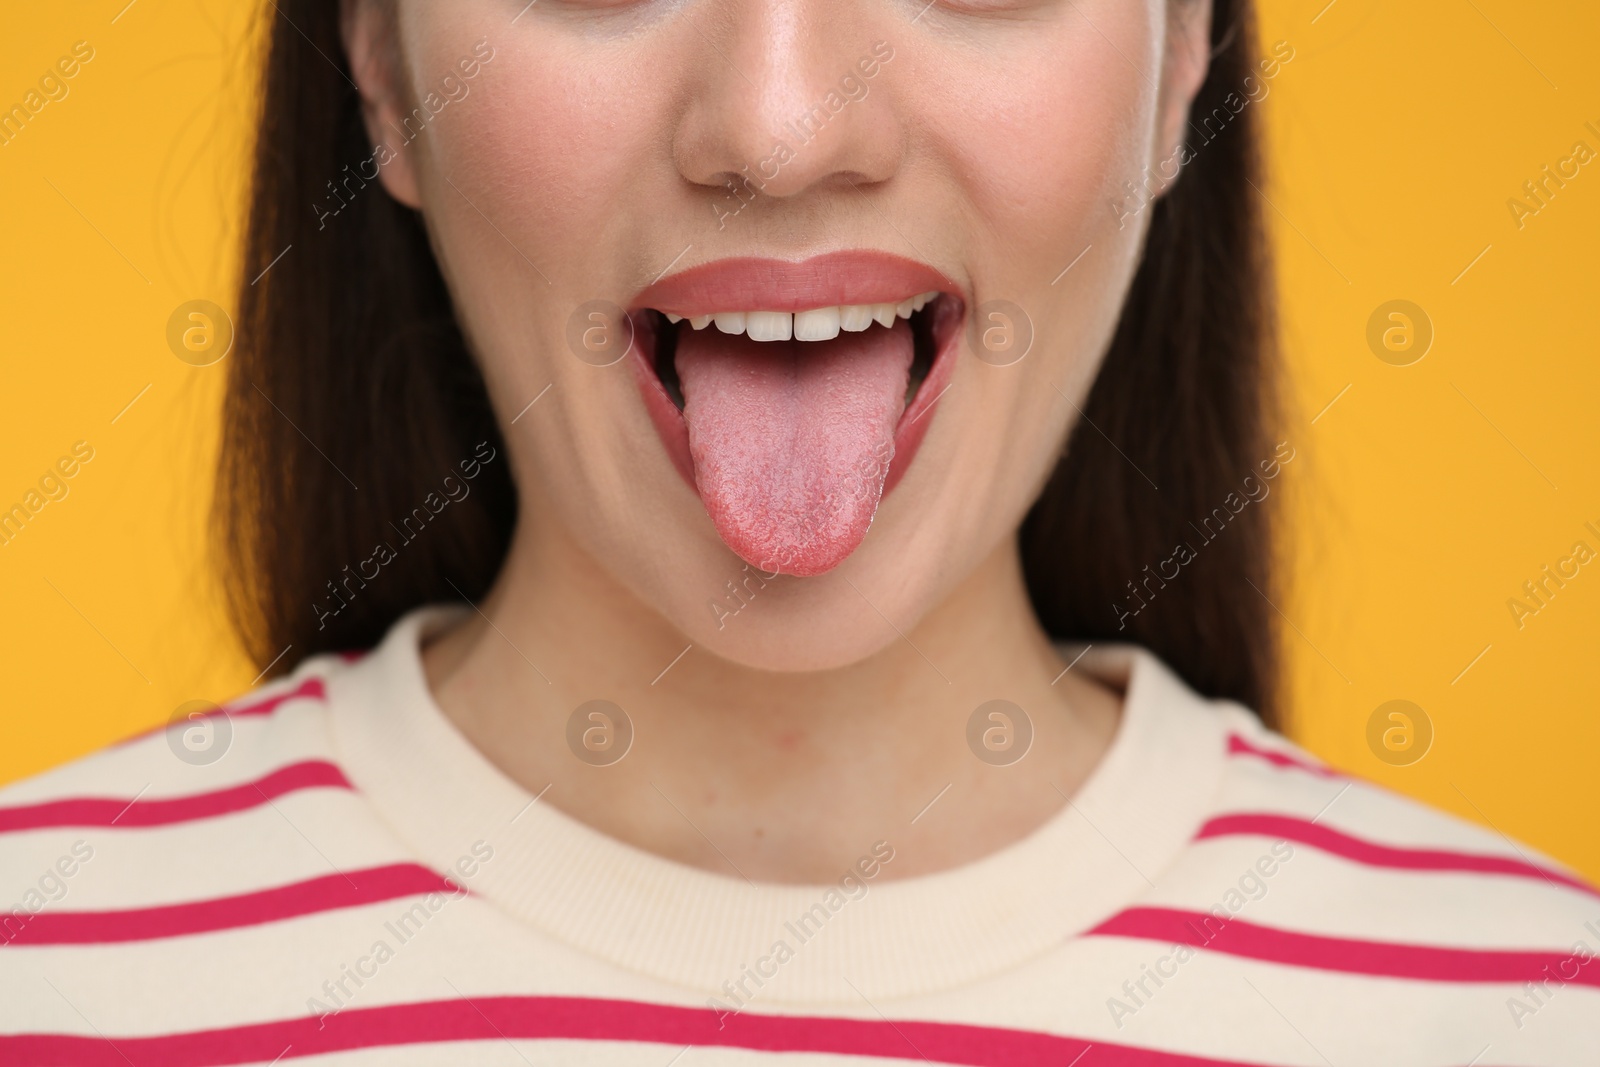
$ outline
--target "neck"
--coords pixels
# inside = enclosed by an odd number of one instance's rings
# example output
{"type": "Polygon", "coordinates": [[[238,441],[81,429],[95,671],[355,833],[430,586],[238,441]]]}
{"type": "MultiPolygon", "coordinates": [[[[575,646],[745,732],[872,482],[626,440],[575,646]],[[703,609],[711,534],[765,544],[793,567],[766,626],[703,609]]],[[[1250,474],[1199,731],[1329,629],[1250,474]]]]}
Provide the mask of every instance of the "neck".
{"type": "Polygon", "coordinates": [[[1064,666],[1031,611],[1014,540],[998,549],[917,625],[865,660],[830,671],[775,673],[739,665],[694,647],[661,616],[637,600],[570,538],[524,523],[491,594],[475,613],[424,649],[426,677],[443,711],[476,747],[515,782],[597,830],[674,860],[754,881],[831,882],[881,840],[896,850],[884,877],[903,877],[967,863],[1024,836],[1054,814],[1090,772],[1113,735],[1120,705],[1117,696],[1064,666]],[[575,758],[565,739],[572,710],[599,697],[625,710],[635,739],[625,758],[595,767],[575,758]],[[1025,709],[1035,737],[1025,757],[1007,767],[984,763],[968,747],[968,721],[979,706],[999,697],[1025,709]]]}

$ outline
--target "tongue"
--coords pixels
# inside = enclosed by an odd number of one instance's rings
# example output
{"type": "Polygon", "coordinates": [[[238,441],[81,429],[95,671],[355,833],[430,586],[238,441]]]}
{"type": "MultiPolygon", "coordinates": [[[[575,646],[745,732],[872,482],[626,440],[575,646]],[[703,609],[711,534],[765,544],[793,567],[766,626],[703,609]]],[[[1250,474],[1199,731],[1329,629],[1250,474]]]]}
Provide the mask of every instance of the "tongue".
{"type": "Polygon", "coordinates": [[[909,324],[898,318],[891,328],[875,326],[825,342],[757,342],[713,329],[680,329],[675,355],[697,487],[720,537],[743,560],[766,571],[806,576],[827,572],[854,551],[865,536],[878,506],[893,449],[894,430],[903,410],[914,348],[909,324]]]}

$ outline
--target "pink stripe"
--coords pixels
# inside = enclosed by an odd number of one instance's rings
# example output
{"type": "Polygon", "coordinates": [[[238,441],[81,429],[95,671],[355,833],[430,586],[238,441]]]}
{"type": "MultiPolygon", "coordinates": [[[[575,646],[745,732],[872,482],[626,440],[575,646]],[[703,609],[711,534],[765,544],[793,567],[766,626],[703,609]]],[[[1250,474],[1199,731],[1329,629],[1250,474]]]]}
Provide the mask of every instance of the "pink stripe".
{"type": "Polygon", "coordinates": [[[1576,984],[1600,987],[1600,968],[1574,965],[1570,978],[1561,965],[1574,962],[1571,952],[1461,949],[1321,936],[1268,927],[1198,912],[1160,908],[1134,908],[1123,911],[1089,932],[1089,936],[1115,936],[1183,944],[1236,956],[1313,969],[1441,982],[1500,982],[1518,984],[1545,978],[1544,970],[1576,984]]]}
{"type": "Polygon", "coordinates": [[[1509,857],[1442,850],[1402,848],[1371,842],[1303,819],[1267,813],[1241,813],[1214,818],[1204,825],[1195,837],[1199,839],[1235,835],[1259,835],[1294,841],[1370,866],[1410,870],[1447,871],[1509,875],[1560,884],[1600,898],[1600,891],[1575,877],[1509,857]]]}
{"type": "MultiPolygon", "coordinates": [[[[251,717],[269,715],[286,702],[298,699],[326,700],[326,689],[323,677],[313,676],[307,678],[290,690],[252,702],[224,705],[202,717],[209,717],[219,713],[225,713],[231,718],[251,717]]],[[[168,728],[168,724],[163,724],[125,739],[118,746],[126,745],[154,735],[168,728]]]]}
{"type": "Polygon", "coordinates": [[[285,766],[255,781],[215,791],[184,796],[146,800],[115,798],[72,798],[0,809],[0,833],[51,827],[82,827],[86,826],[151,827],[204,819],[245,810],[297,790],[320,787],[351,789],[351,785],[337,765],[324,761],[305,761],[285,766]]]}
{"type": "Polygon", "coordinates": [[[1341,778],[1346,777],[1325,766],[1308,761],[1287,753],[1269,748],[1255,745],[1238,734],[1230,734],[1228,742],[1228,755],[1246,755],[1260,758],[1278,767],[1296,769],[1322,777],[1333,778],[1341,778]]]}
{"type": "Polygon", "coordinates": [[[311,676],[287,692],[263,699],[254,703],[225,708],[229,716],[236,718],[271,714],[282,704],[288,701],[303,698],[307,699],[326,700],[326,690],[323,677],[311,676]]]}
{"type": "Polygon", "coordinates": [[[1069,1066],[1083,1057],[1084,1067],[1244,1067],[1239,1061],[1210,1059],[1028,1031],[926,1021],[738,1014],[721,1021],[718,1011],[626,1001],[559,997],[495,996],[352,1009],[320,1019],[314,1016],[231,1028],[148,1037],[115,1037],[26,1034],[0,1037],[0,1062],[59,1064],[65,1067],[126,1067],[126,1063],[159,1063],[166,1067],[197,1067],[283,1060],[347,1050],[449,1041],[523,1039],[601,1040],[737,1048],[775,1052],[809,1052],[985,1067],[1069,1066]]]}
{"type": "Polygon", "coordinates": [[[239,895],[144,908],[106,911],[45,912],[29,915],[0,916],[0,940],[12,945],[95,944],[148,940],[257,925],[399,898],[434,893],[456,894],[463,891],[435,872],[416,864],[398,864],[331,875],[239,895]]]}

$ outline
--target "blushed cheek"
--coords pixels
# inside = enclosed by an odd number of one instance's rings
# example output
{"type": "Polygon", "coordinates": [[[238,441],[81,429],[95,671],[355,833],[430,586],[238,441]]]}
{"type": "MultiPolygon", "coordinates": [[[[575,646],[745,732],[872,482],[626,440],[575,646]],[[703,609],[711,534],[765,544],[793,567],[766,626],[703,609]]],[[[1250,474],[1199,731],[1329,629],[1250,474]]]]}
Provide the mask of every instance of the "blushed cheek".
{"type": "Polygon", "coordinates": [[[568,325],[574,310],[591,299],[626,300],[618,286],[640,229],[663,221],[654,207],[671,157],[659,144],[671,123],[658,113],[672,94],[654,94],[617,71],[640,68],[602,50],[565,55],[547,38],[500,48],[451,122],[438,124],[430,149],[424,206],[460,317],[468,331],[503,420],[510,420],[549,384],[556,391],[511,433],[521,486],[558,499],[573,522],[614,523],[604,508],[637,488],[637,466],[628,460],[656,446],[652,436],[634,440],[628,432],[654,433],[646,419],[618,419],[618,405],[630,403],[634,388],[626,365],[600,370],[571,355],[568,325]]]}
{"type": "MultiPolygon", "coordinates": [[[[1023,373],[990,373],[987,367],[967,380],[979,389],[960,455],[950,458],[970,486],[1000,470],[1008,473],[990,491],[1003,491],[1009,506],[1024,507],[1052,468],[1070,408],[1061,395],[1081,405],[1115,323],[1122,292],[1138,258],[1137,228],[1118,229],[1113,204],[1123,182],[1138,175],[1154,133],[1156,89],[1090,27],[1069,22],[1035,46],[1006,50],[1003,66],[972,64],[960,68],[957,77],[933,80],[941,99],[926,110],[973,220],[969,246],[978,303],[1007,300],[1029,317],[1035,343],[1023,373]]],[[[1136,16],[1121,26],[1120,47],[1136,59],[1143,27],[1136,16]]],[[[1097,23],[1110,34],[1113,20],[1096,17],[1097,23]]]]}
{"type": "Polygon", "coordinates": [[[969,85],[960,90],[966,100],[982,100],[983,106],[963,115],[948,132],[947,150],[966,173],[973,206],[982,214],[993,239],[1008,246],[1008,260],[1020,269],[1045,268],[1071,246],[1072,253],[1095,240],[1114,218],[1110,206],[1123,181],[1135,178],[1145,157],[1154,118],[1154,91],[1108,47],[1075,37],[1066,55],[1034,55],[1009,67],[1006,81],[995,86],[969,85]]]}
{"type": "Polygon", "coordinates": [[[615,247],[608,249],[602,238],[642,204],[635,191],[655,168],[650,157],[655,132],[667,128],[652,113],[661,92],[638,85],[636,77],[617,72],[637,64],[618,63],[603,55],[534,55],[534,41],[501,47],[452,122],[439,124],[429,163],[437,171],[436,196],[455,196],[442,177],[446,175],[526,255],[548,275],[556,289],[571,292],[595,287],[615,264],[615,247]]]}

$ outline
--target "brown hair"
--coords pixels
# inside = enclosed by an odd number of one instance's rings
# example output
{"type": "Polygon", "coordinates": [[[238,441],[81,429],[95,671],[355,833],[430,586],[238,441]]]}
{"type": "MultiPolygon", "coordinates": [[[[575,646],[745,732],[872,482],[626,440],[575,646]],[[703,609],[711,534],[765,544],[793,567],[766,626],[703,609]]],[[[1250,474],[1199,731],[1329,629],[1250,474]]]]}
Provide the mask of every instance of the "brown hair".
{"type": "MultiPolygon", "coordinates": [[[[371,646],[401,614],[423,603],[485,596],[502,562],[515,520],[516,496],[506,461],[483,462],[466,496],[422,517],[428,526],[367,583],[356,568],[440,487],[461,461],[502,446],[482,379],[467,349],[420,218],[362,175],[372,152],[342,49],[336,0],[278,0],[269,41],[246,238],[236,343],[226,392],[217,503],[232,615],[250,653],[280,673],[310,654],[371,646]]],[[[1272,457],[1273,373],[1270,280],[1259,212],[1256,112],[1235,103],[1253,69],[1254,32],[1250,0],[1214,0],[1211,66],[1191,113],[1223,117],[1221,129],[1198,129],[1180,182],[1152,205],[1147,244],[1110,349],[1056,470],[1019,534],[1028,586],[1043,626],[1058,639],[1134,641],[1154,651],[1202,693],[1240,700],[1272,721],[1277,658],[1270,612],[1272,547],[1267,508],[1238,509],[1212,541],[1195,528],[1272,457]],[[1182,543],[1193,550],[1175,577],[1162,565],[1182,543]]]]}

